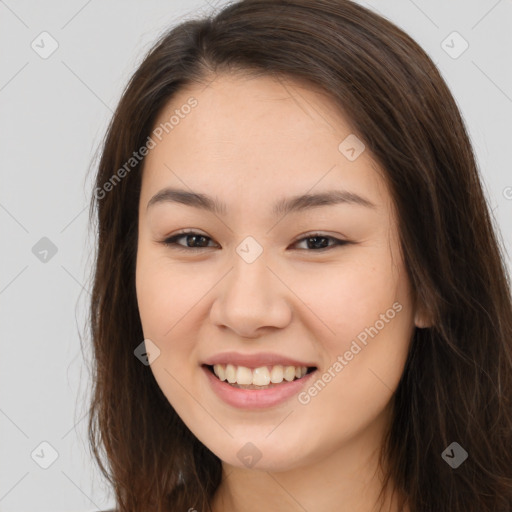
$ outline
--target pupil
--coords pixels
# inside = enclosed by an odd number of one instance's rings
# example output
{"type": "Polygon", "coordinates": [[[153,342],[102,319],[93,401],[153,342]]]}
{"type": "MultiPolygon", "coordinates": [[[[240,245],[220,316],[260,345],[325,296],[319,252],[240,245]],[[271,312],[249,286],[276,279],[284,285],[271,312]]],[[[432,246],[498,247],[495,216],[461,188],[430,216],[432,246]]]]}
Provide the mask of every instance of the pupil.
{"type": "MultiPolygon", "coordinates": [[[[328,247],[327,237],[309,237],[308,240],[308,247],[323,248],[328,247]],[[324,243],[320,243],[319,240],[325,241],[324,243]]],[[[188,241],[193,240],[192,242],[187,244],[190,247],[195,247],[197,241],[202,239],[203,242],[205,242],[207,237],[200,235],[188,235],[187,239],[188,241]]]]}
{"type": "Polygon", "coordinates": [[[192,241],[192,245],[188,244],[190,246],[195,246],[195,242],[198,240],[196,239],[203,239],[203,241],[206,237],[202,235],[189,235],[189,240],[192,239],[195,241],[193,243],[192,241]]]}
{"type": "MultiPolygon", "coordinates": [[[[318,240],[322,240],[326,241],[327,240],[326,237],[310,237],[309,240],[310,241],[314,240],[313,245],[316,247],[318,244],[318,240]]],[[[319,244],[322,246],[319,248],[323,248],[326,247],[326,244],[319,244]]]]}

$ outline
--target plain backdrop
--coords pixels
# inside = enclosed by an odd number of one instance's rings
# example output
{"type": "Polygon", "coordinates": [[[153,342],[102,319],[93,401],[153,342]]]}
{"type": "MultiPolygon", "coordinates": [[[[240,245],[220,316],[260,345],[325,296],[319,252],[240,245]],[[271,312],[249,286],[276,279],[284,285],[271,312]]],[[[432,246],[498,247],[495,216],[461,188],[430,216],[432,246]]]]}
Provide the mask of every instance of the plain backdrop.
{"type": "MultiPolygon", "coordinates": [[[[112,494],[90,456],[86,435],[86,408],[90,383],[78,336],[86,319],[92,240],[88,232],[88,205],[92,190],[93,157],[125,84],[157,37],[175,23],[222,8],[225,2],[172,0],[45,0],[0,0],[0,160],[1,164],[0,215],[1,236],[0,267],[1,354],[0,361],[0,512],[60,512],[105,510],[114,504],[112,494]]],[[[391,20],[417,40],[437,64],[458,102],[474,145],[490,206],[501,232],[505,249],[511,254],[512,210],[511,130],[512,111],[512,2],[508,0],[371,0],[363,3],[391,20]]]]}

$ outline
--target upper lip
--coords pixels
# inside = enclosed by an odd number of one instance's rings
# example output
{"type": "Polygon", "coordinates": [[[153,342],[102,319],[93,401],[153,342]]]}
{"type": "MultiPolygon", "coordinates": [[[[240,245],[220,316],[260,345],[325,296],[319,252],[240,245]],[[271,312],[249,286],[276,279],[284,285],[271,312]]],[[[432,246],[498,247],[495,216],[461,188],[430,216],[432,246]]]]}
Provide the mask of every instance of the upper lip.
{"type": "Polygon", "coordinates": [[[301,361],[283,355],[271,353],[244,354],[236,352],[225,352],[211,356],[202,363],[206,365],[225,364],[231,364],[235,366],[243,366],[249,368],[256,368],[266,366],[272,366],[277,365],[301,367],[316,367],[315,363],[301,361]]]}

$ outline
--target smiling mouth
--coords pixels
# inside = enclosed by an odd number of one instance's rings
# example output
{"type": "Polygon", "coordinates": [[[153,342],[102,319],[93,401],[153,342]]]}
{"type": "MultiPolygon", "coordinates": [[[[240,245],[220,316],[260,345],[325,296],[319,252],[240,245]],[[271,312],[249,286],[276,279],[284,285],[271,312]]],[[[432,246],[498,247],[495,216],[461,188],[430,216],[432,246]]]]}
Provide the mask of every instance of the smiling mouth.
{"type": "Polygon", "coordinates": [[[236,388],[252,390],[261,390],[276,387],[286,383],[301,379],[305,376],[315,371],[317,367],[275,365],[271,366],[264,366],[252,369],[247,367],[228,364],[216,364],[214,365],[205,365],[207,369],[221,381],[225,382],[231,386],[236,388]]]}

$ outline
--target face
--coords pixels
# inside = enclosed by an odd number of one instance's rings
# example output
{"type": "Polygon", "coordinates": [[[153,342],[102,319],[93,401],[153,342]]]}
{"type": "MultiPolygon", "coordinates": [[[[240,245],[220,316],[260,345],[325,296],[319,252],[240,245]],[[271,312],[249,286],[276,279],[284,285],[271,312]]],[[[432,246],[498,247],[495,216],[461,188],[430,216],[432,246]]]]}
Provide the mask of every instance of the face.
{"type": "Polygon", "coordinates": [[[402,374],[416,318],[409,283],[399,247],[397,224],[389,192],[378,166],[354,136],[348,122],[325,94],[295,82],[221,75],[207,87],[193,85],[174,96],[155,124],[167,123],[177,108],[181,114],[172,129],[160,130],[145,161],[140,195],[136,279],[138,304],[145,338],[158,347],[159,354],[150,365],[157,383],[185,424],[207,447],[228,464],[272,470],[286,470],[311,464],[349,445],[357,437],[387,417],[392,396],[402,374]],[[338,200],[292,199],[304,195],[330,194],[338,200]],[[212,201],[192,200],[191,194],[207,195],[212,201]]]}

